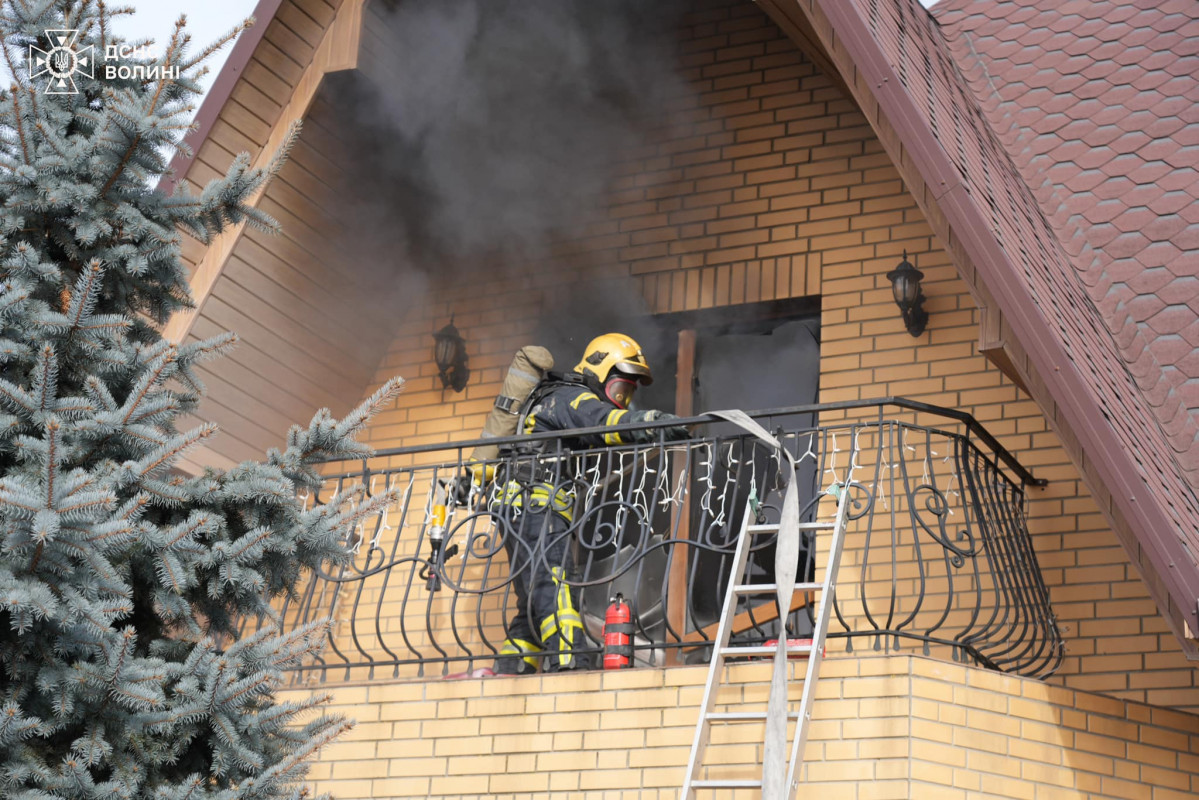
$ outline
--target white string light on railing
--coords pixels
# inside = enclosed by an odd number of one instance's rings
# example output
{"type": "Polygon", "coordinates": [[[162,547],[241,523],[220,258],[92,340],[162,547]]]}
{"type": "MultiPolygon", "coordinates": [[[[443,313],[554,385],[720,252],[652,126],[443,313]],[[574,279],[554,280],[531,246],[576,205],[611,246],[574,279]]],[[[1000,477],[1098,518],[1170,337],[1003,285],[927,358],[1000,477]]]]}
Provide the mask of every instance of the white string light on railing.
{"type": "Polygon", "coordinates": [[[855,470],[862,468],[857,459],[860,451],[859,440],[862,429],[854,428],[850,453],[850,460],[847,477],[847,483],[853,483],[855,470]]]}
{"type": "Polygon", "coordinates": [[[371,539],[370,546],[371,550],[378,548],[382,540],[384,531],[381,526],[376,526],[375,532],[371,539]]]}
{"type": "Polygon", "coordinates": [[[842,483],[838,477],[836,463],[837,460],[836,455],[841,451],[837,443],[837,436],[836,432],[830,432],[830,437],[832,441],[832,447],[830,452],[828,466],[825,468],[824,473],[831,473],[833,479],[830,485],[842,483]]]}
{"type": "Polygon", "coordinates": [[[815,432],[809,432],[807,446],[805,452],[797,459],[797,463],[803,462],[806,458],[811,457],[814,463],[818,463],[818,456],[813,446],[815,436],[815,432]]]}
{"type": "MultiPolygon", "coordinates": [[[[370,549],[377,549],[383,540],[384,535],[389,529],[386,525],[388,507],[384,506],[382,511],[378,516],[378,521],[375,527],[374,535],[371,537],[370,549]]],[[[360,529],[365,523],[365,521],[359,521],[360,529]]],[[[371,494],[375,492],[372,484],[371,494]]]]}
{"type": "Polygon", "coordinates": [[[593,470],[587,466],[595,459],[589,459],[585,454],[573,455],[573,465],[571,472],[579,477],[580,482],[586,487],[583,493],[583,507],[590,507],[599,489],[598,481],[596,480],[597,470],[593,470]]]}
{"type": "Polygon", "coordinates": [[[656,472],[650,464],[648,459],[643,459],[643,469],[640,471],[638,484],[631,491],[630,503],[637,512],[642,515],[642,518],[648,520],[650,517],[650,501],[645,492],[646,483],[649,479],[649,474],[656,472]]]}
{"type": "Polygon", "coordinates": [[[704,491],[700,499],[700,510],[710,517],[714,515],[711,506],[711,498],[715,488],[712,478],[715,471],[715,462],[718,455],[714,445],[707,445],[708,451],[705,458],[703,464],[707,469],[706,473],[701,476],[704,486],[704,491]]]}
{"type": "Polygon", "coordinates": [[[576,473],[584,478],[584,482],[587,487],[584,499],[584,507],[591,507],[596,496],[601,489],[602,484],[600,472],[601,455],[595,454],[590,458],[583,455],[576,457],[576,473]],[[590,469],[585,465],[591,464],[590,469]]]}
{"type": "MultiPolygon", "coordinates": [[[[952,450],[947,450],[945,457],[940,457],[940,453],[929,443],[921,460],[923,485],[929,486],[936,489],[932,476],[932,458],[940,458],[942,464],[950,464],[949,479],[943,494],[946,498],[946,507],[950,517],[955,513],[952,504],[948,502],[949,498],[960,498],[962,493],[957,489],[953,488],[955,484],[961,486],[961,480],[957,468],[958,464],[954,459],[952,450]]],[[[918,448],[908,443],[907,438],[910,428],[902,426],[902,448],[910,451],[915,454],[918,448]]],[[[898,468],[897,464],[885,465],[890,469],[898,468]]]]}
{"type": "Polygon", "coordinates": [[[384,506],[381,514],[380,531],[383,532],[393,530],[393,528],[388,524],[389,514],[391,506],[389,504],[384,506]]]}
{"type": "MultiPolygon", "coordinates": [[[[731,486],[735,486],[735,479],[736,469],[742,463],[734,455],[736,442],[729,442],[726,460],[726,477],[719,498],[720,509],[719,513],[713,513],[713,523],[719,526],[723,526],[727,518],[728,502],[728,493],[731,486]]],[[[750,475],[754,473],[751,454],[750,475]]],[[[715,491],[715,485],[711,489],[715,491]]]]}
{"type": "MultiPolygon", "coordinates": [[[[910,429],[902,424],[897,425],[901,431],[900,440],[900,447],[899,458],[894,463],[884,464],[882,469],[889,472],[898,470],[904,458],[903,451],[908,450],[914,454],[917,452],[916,447],[908,443],[907,438],[910,429]]],[[[880,470],[879,482],[875,485],[876,496],[881,496],[883,501],[883,506],[885,510],[889,510],[889,501],[890,493],[881,491],[880,487],[883,476],[880,470]]]]}
{"type": "MultiPolygon", "coordinates": [[[[383,534],[392,529],[386,525],[387,518],[388,506],[384,506],[381,514],[379,523],[371,540],[370,549],[376,549],[383,539],[383,534]]],[[[375,496],[377,487],[376,481],[380,476],[374,473],[370,478],[367,491],[370,496],[375,496]]],[[[361,520],[358,524],[358,542],[357,546],[360,547],[364,523],[361,520]]],[[[354,507],[356,510],[356,503],[354,507]]]]}
{"type": "MultiPolygon", "coordinates": [[[[687,473],[685,469],[679,469],[679,485],[677,491],[672,484],[670,476],[671,470],[664,468],[658,471],[653,493],[654,497],[660,497],[657,503],[661,510],[665,510],[676,504],[681,506],[687,473]],[[676,498],[676,490],[678,495],[676,498]]],[[[669,451],[665,451],[664,460],[665,464],[669,462],[669,451]]]]}
{"type": "MultiPolygon", "coordinates": [[[[889,510],[889,504],[888,493],[883,491],[886,475],[898,467],[898,463],[891,463],[888,458],[883,457],[883,445],[884,439],[883,430],[881,426],[878,432],[879,442],[880,460],[872,486],[874,497],[881,499],[884,510],[889,510]]],[[[892,438],[888,435],[885,440],[887,442],[886,455],[890,455],[893,449],[892,438]]],[[[887,431],[891,430],[889,425],[887,431]]]]}
{"type": "Polygon", "coordinates": [[[749,491],[749,497],[756,498],[760,497],[759,490],[756,479],[756,474],[751,471],[749,491]]]}
{"type": "MultiPolygon", "coordinates": [[[[617,477],[616,492],[618,501],[623,495],[621,488],[626,475],[632,476],[632,465],[626,465],[626,457],[635,457],[635,452],[622,451],[617,454],[618,466],[610,475],[617,477]]],[[[630,511],[623,502],[616,503],[614,526],[616,531],[624,531],[630,511]]],[[[630,503],[632,503],[632,490],[630,486],[630,503]]]]}
{"type": "Polygon", "coordinates": [[[933,486],[931,475],[932,465],[932,458],[939,456],[930,443],[926,445],[926,452],[922,462],[923,468],[923,481],[924,485],[933,486]]]}
{"type": "MultiPolygon", "coordinates": [[[[952,471],[945,491],[945,495],[948,501],[948,497],[960,498],[960,494],[957,490],[953,489],[954,484],[959,482],[959,477],[956,470],[952,471]]],[[[954,513],[953,504],[946,502],[946,506],[948,510],[948,515],[953,517],[954,513]]]]}

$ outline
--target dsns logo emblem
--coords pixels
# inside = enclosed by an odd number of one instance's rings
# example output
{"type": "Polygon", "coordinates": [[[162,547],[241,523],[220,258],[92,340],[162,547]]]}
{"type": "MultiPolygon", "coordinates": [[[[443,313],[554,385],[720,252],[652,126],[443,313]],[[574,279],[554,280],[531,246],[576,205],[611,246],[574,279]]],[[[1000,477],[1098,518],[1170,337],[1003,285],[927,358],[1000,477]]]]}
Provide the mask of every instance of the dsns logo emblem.
{"type": "Polygon", "coordinates": [[[48,74],[49,80],[45,93],[49,95],[66,95],[79,93],[72,75],[77,73],[90,78],[94,76],[94,47],[90,45],[80,50],[74,49],[79,34],[78,30],[47,30],[46,34],[52,45],[50,51],[44,51],[34,45],[30,45],[29,60],[29,75],[33,78],[48,74]]]}

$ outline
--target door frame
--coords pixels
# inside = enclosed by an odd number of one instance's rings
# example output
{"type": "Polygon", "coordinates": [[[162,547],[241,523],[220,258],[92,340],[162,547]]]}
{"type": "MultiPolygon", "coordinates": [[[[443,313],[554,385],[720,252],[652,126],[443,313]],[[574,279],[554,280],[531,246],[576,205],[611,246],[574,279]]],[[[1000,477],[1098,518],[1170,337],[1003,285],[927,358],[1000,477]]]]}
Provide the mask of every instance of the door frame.
{"type": "MultiPolygon", "coordinates": [[[[814,318],[817,322],[814,333],[819,344],[821,296],[809,296],[654,315],[655,322],[676,331],[677,345],[675,413],[685,418],[695,415],[694,400],[697,376],[695,369],[696,344],[699,332],[716,335],[739,333],[767,332],[783,322],[805,318],[814,318]]],[[[677,631],[684,640],[703,642],[703,631],[687,632],[687,584],[690,556],[672,559],[667,578],[667,628],[677,631]]],[[[691,500],[689,491],[675,509],[672,525],[679,539],[690,539],[691,500]]],[[[682,664],[682,649],[669,649],[667,657],[667,664],[682,664]]],[[[672,485],[680,480],[680,474],[673,474],[672,485]]],[[[806,602],[806,594],[797,594],[798,599],[806,602]]],[[[800,601],[791,611],[803,606],[800,601]]]]}

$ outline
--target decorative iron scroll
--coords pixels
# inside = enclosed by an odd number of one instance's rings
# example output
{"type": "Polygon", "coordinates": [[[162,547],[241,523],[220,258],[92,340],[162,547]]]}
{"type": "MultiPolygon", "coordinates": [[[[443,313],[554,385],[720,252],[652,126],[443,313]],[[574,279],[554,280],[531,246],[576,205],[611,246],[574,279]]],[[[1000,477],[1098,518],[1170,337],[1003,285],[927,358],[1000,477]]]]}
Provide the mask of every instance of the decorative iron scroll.
{"type": "MultiPolygon", "coordinates": [[[[754,502],[760,519],[777,520],[781,500],[781,454],[721,423],[696,426],[696,439],[569,452],[559,438],[545,437],[541,454],[506,457],[486,465],[497,469],[490,483],[463,482],[465,455],[475,443],[387,451],[363,467],[330,476],[325,489],[305,502],[329,502],[353,484],[364,483],[372,495],[388,491],[394,498],[384,512],[357,530],[350,544],[351,560],[307,577],[273,622],[289,628],[331,616],[328,645],[322,658],[296,672],[297,679],[339,680],[401,675],[443,675],[491,665],[505,639],[505,622],[516,612],[516,579],[533,571],[564,567],[563,582],[575,588],[588,646],[584,649],[597,664],[602,644],[602,621],[610,598],[620,593],[633,609],[635,661],[653,665],[691,663],[708,659],[737,537],[747,503],[754,502]],[[536,489],[558,499],[562,517],[550,527],[544,514],[532,518],[496,500],[505,490],[530,502],[536,489]],[[449,498],[445,529],[441,542],[431,539],[437,520],[435,506],[449,498]],[[510,574],[506,541],[522,567],[510,574]],[[542,521],[543,531],[519,530],[530,518],[542,521]],[[549,559],[547,553],[565,551],[571,555],[549,559]],[[455,504],[452,487],[464,490],[455,504]]],[[[898,651],[905,648],[1022,675],[1047,676],[1059,667],[1064,652],[1025,519],[1023,487],[1007,476],[1000,463],[1016,463],[1006,451],[987,453],[974,444],[995,441],[976,427],[961,425],[962,412],[882,400],[871,419],[809,425],[819,412],[835,406],[809,406],[754,415],[797,459],[804,521],[831,518],[834,504],[824,491],[834,483],[851,486],[851,512],[829,638],[845,640],[846,650],[898,651]],[[900,413],[923,421],[944,411],[943,427],[883,417],[884,405],[898,405],[900,413]]],[[[735,640],[751,643],[778,637],[781,623],[774,599],[746,599],[735,620],[735,640]]],[[[802,637],[810,629],[814,599],[803,595],[782,615],[789,635],[802,637]]],[[[801,552],[800,579],[818,577],[827,542],[808,537],[801,552]]],[[[768,576],[775,543],[764,539],[751,555],[751,569],[768,576]]]]}

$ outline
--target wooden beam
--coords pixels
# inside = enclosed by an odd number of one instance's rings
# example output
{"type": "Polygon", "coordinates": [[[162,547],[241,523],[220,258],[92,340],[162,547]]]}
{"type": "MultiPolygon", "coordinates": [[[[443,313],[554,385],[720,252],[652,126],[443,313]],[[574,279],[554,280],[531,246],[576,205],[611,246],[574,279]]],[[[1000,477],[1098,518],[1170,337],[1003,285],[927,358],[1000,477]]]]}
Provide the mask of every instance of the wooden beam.
{"type": "Polygon", "coordinates": [[[356,69],[358,65],[362,27],[364,0],[343,0],[333,24],[326,34],[326,38],[332,36],[330,60],[326,68],[326,73],[356,69]]]}
{"type": "Polygon", "coordinates": [[[694,396],[696,341],[696,331],[692,329],[679,330],[678,337],[678,352],[676,376],[676,395],[675,414],[684,417],[694,416],[694,396]]]}
{"type": "MultiPolygon", "coordinates": [[[[253,162],[255,168],[266,167],[285,139],[292,122],[305,116],[326,73],[356,68],[364,0],[344,0],[309,64],[304,70],[267,141],[253,162]]],[[[247,227],[242,223],[226,230],[212,241],[190,280],[195,308],[176,313],[164,328],[163,334],[166,339],[176,343],[184,341],[221,275],[225,265],[247,227]]],[[[263,186],[246,203],[254,207],[260,202],[265,191],[263,186]]]]}
{"type": "Polygon", "coordinates": [[[979,309],[979,335],[978,350],[985,356],[1007,377],[1028,396],[1029,390],[1015,364],[1015,359],[1009,349],[1003,316],[985,286],[979,282],[972,292],[979,309]]]}
{"type": "MultiPolygon", "coordinates": [[[[688,594],[687,590],[688,562],[692,548],[675,546],[675,557],[671,561],[667,586],[667,618],[672,629],[682,634],[686,634],[688,594]]],[[[692,329],[679,330],[676,381],[676,394],[675,413],[685,418],[694,414],[694,400],[693,393],[695,373],[696,332],[692,329]]],[[[676,507],[674,525],[676,538],[687,540],[691,538],[690,524],[691,508],[689,485],[684,492],[682,502],[676,507]]],[[[679,664],[680,650],[670,649],[667,655],[667,664],[679,664]]],[[[682,467],[677,464],[672,468],[672,487],[682,478],[682,467]]]]}

